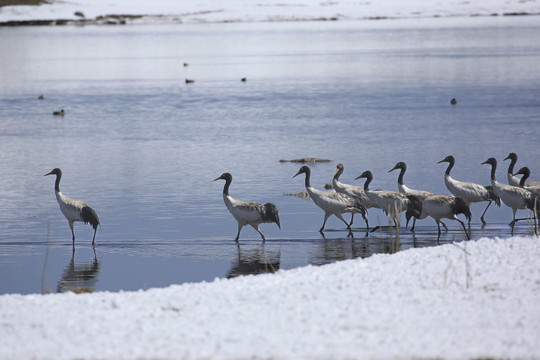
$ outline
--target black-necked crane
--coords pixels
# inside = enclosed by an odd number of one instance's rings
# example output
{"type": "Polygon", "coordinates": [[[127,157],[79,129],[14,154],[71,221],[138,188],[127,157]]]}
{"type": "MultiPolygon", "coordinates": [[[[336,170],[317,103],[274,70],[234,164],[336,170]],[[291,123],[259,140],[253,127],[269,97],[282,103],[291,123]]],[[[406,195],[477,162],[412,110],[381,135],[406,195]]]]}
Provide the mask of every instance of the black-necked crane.
{"type": "Polygon", "coordinates": [[[321,191],[312,187],[310,183],[311,171],[308,166],[302,166],[293,178],[301,174],[305,174],[305,188],[314,203],[325,212],[324,220],[322,226],[319,231],[323,234],[324,227],[328,219],[331,215],[334,215],[344,222],[349,231],[348,235],[352,235],[352,230],[349,224],[345,220],[342,215],[344,213],[361,213],[364,217],[366,211],[364,205],[356,198],[341,193],[321,191]]]}
{"type": "MultiPolygon", "coordinates": [[[[434,193],[427,191],[419,190],[415,190],[407,187],[403,182],[403,178],[405,173],[407,169],[407,166],[405,162],[399,162],[392,168],[387,172],[391,172],[397,169],[401,169],[398,178],[398,188],[399,192],[406,195],[410,195],[414,196],[422,202],[428,197],[436,195],[434,193]]],[[[416,221],[417,217],[414,217],[413,224],[410,231],[414,231],[416,221]]],[[[422,218],[422,213],[418,219],[424,219],[427,215],[422,218]]],[[[445,224],[441,222],[447,231],[448,230],[445,224]]],[[[408,218],[406,226],[408,226],[408,218]]]]}
{"type": "MultiPolygon", "coordinates": [[[[521,179],[520,178],[519,186],[531,192],[540,196],[540,183],[536,184],[527,184],[527,180],[530,175],[530,171],[528,167],[521,167],[518,172],[512,175],[523,175],[521,179]]],[[[540,206],[540,204],[537,205],[540,206]]]]}
{"type": "Polygon", "coordinates": [[[421,214],[422,206],[420,200],[414,196],[408,196],[399,192],[382,190],[370,190],[369,185],[373,179],[373,174],[369,170],[364,172],[359,176],[354,179],[366,178],[364,185],[365,194],[378,205],[376,206],[381,209],[391,217],[396,227],[399,227],[399,214],[404,211],[406,212],[407,220],[411,217],[419,217],[421,214]]]}
{"type": "MultiPolygon", "coordinates": [[[[340,183],[339,178],[344,171],[344,167],[340,162],[336,167],[336,171],[333,180],[333,187],[336,192],[348,195],[357,198],[362,204],[366,209],[373,208],[377,206],[375,202],[368,198],[364,191],[363,187],[348,184],[340,183]]],[[[364,214],[363,218],[366,224],[366,235],[369,231],[369,224],[367,219],[364,214]]],[[[351,215],[351,221],[349,225],[352,225],[354,216],[354,211],[351,215]]]]}
{"type": "MultiPolygon", "coordinates": [[[[514,167],[516,163],[518,158],[516,153],[511,152],[508,155],[504,160],[510,160],[510,163],[507,172],[508,184],[514,186],[520,186],[520,182],[521,180],[515,176],[514,171],[514,167]]],[[[528,186],[540,186],[540,182],[531,180],[527,180],[527,178],[525,178],[525,185],[528,186]]]]}
{"type": "Polygon", "coordinates": [[[235,199],[229,195],[229,187],[232,181],[232,175],[226,172],[214,180],[225,180],[225,184],[223,190],[223,198],[226,206],[238,223],[238,232],[235,241],[238,242],[241,230],[244,226],[249,225],[253,227],[258,232],[262,238],[264,243],[265,238],[259,228],[259,224],[264,223],[271,223],[275,222],[280,229],[279,213],[276,206],[272,203],[267,203],[263,205],[256,202],[239,200],[235,199]]]}
{"type": "Polygon", "coordinates": [[[428,216],[432,217],[436,221],[438,228],[438,234],[437,241],[439,241],[441,233],[440,224],[442,218],[445,218],[458,221],[462,226],[469,241],[470,237],[466,229],[464,222],[457,218],[457,214],[464,214],[467,219],[470,219],[471,213],[468,205],[461,198],[444,195],[432,195],[423,200],[422,207],[422,213],[421,218],[428,216]]]}
{"type": "MultiPolygon", "coordinates": [[[[485,214],[493,201],[500,207],[500,199],[494,190],[492,186],[484,186],[476,183],[459,181],[452,178],[450,173],[455,163],[455,159],[451,154],[437,163],[448,162],[449,164],[446,170],[444,179],[447,189],[456,197],[463,199],[469,207],[471,203],[487,201],[489,202],[480,218],[483,225],[488,224],[484,219],[485,214]]],[[[468,226],[470,227],[471,218],[468,219],[468,226]]]]}
{"type": "Polygon", "coordinates": [[[92,244],[95,245],[95,239],[97,228],[100,223],[99,219],[95,211],[83,201],[70,198],[62,194],[59,186],[62,175],[62,171],[58,167],[43,176],[56,175],[55,190],[56,198],[61,211],[68,221],[72,234],[73,245],[75,243],[74,222],[79,221],[89,224],[93,227],[94,231],[92,244]]]}
{"type": "Polygon", "coordinates": [[[536,195],[522,188],[510,185],[499,183],[496,179],[496,175],[497,162],[495,158],[492,157],[481,163],[491,165],[491,175],[490,177],[493,188],[504,204],[511,208],[513,212],[513,219],[510,225],[513,233],[515,222],[522,219],[516,219],[516,213],[518,209],[530,209],[533,213],[535,232],[536,230],[536,224],[537,212],[534,207],[537,206],[539,197],[536,195]]]}

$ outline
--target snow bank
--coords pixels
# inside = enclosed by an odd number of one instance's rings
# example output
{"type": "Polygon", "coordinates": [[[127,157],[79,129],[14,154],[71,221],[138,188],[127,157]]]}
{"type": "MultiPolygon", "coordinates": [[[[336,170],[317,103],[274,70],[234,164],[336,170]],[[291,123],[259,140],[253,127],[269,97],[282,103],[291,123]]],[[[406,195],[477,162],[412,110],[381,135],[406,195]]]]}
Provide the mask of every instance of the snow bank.
{"type": "Polygon", "coordinates": [[[436,1],[432,0],[393,0],[359,1],[335,0],[322,1],[302,0],[289,1],[251,0],[206,1],[194,0],[173,1],[169,0],[98,0],[86,1],[82,0],[62,1],[55,0],[51,3],[38,6],[12,6],[0,7],[0,22],[45,19],[82,19],[75,12],[82,12],[86,18],[92,19],[109,14],[154,15],[160,17],[154,18],[136,19],[132,21],[171,21],[187,23],[237,21],[269,21],[327,19],[350,19],[427,17],[438,16],[470,16],[477,15],[488,16],[494,14],[501,15],[511,13],[540,14],[540,3],[535,1],[511,0],[473,0],[469,1],[457,0],[436,1]]]}
{"type": "Polygon", "coordinates": [[[310,266],[269,275],[251,276],[135,292],[37,295],[0,295],[0,358],[45,358],[64,359],[81,358],[126,359],[141,358],[230,359],[263,358],[286,359],[447,358],[535,358],[540,351],[540,238],[515,237],[508,239],[484,239],[429,248],[412,249],[392,255],[375,255],[369,258],[345,261],[320,267],[310,266]]]}

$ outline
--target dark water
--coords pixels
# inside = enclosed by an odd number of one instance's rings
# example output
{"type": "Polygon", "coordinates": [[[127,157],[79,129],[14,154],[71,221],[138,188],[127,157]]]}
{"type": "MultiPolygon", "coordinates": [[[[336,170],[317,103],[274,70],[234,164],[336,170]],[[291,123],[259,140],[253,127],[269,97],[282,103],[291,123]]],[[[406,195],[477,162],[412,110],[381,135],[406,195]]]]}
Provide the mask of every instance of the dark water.
{"type": "MultiPolygon", "coordinates": [[[[402,228],[399,247],[387,231],[364,238],[361,229],[351,241],[339,220],[330,218],[325,239],[318,233],[324,214],[309,200],[283,195],[303,191],[303,178],[291,179],[301,165],[278,160],[311,156],[329,158],[332,162],[312,165],[312,183],[317,189],[330,182],[337,162],[345,164],[342,182],[362,184],[352,179],[368,168],[374,173],[373,187],[396,190],[397,173],[386,173],[398,161],[408,162],[407,185],[447,195],[443,180],[445,165],[436,163],[450,153],[456,157],[454,178],[489,184],[489,168],[479,164],[492,155],[501,162],[497,178],[504,182],[507,162],[501,161],[511,150],[519,155],[518,167],[528,165],[534,178],[539,179],[540,89],[540,27],[537,17],[374,21],[100,27],[40,27],[0,28],[0,293],[55,291],[84,286],[99,290],[131,290],[297,267],[433,244],[437,229],[432,219],[419,221],[415,238],[402,228]],[[239,199],[276,203],[280,212],[282,230],[274,224],[260,225],[268,240],[263,246],[252,228],[242,230],[240,246],[235,245],[236,223],[223,204],[221,194],[223,183],[211,181],[226,171],[233,173],[231,195],[239,199]],[[42,176],[56,166],[64,171],[61,187],[63,194],[86,201],[98,212],[101,222],[95,249],[91,245],[92,229],[80,223],[75,224],[76,250],[72,252],[71,233],[54,197],[54,178],[42,176]],[[53,116],[52,111],[65,109],[65,117],[53,116]],[[459,103],[452,107],[449,100],[455,97],[459,103]],[[196,80],[185,85],[185,78],[196,80]]],[[[474,204],[472,238],[509,236],[510,208],[491,208],[486,215],[488,226],[480,228],[479,217],[485,204],[474,204]]],[[[451,231],[442,234],[441,243],[465,239],[457,224],[448,222],[451,231]]],[[[388,224],[387,219],[378,210],[369,211],[370,224],[388,224]]],[[[529,226],[524,222],[516,227],[516,234],[529,234],[529,226]]],[[[359,217],[355,225],[364,226],[359,217]]]]}

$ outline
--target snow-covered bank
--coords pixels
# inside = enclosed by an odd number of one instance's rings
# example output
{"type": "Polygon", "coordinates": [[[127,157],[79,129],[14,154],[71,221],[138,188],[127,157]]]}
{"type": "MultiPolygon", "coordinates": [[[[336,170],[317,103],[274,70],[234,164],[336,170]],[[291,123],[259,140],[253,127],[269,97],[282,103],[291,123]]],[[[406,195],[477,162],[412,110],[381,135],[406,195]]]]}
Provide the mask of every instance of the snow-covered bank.
{"type": "Polygon", "coordinates": [[[84,358],[130,358],[235,359],[258,358],[291,359],[442,358],[537,358],[540,349],[540,238],[515,237],[508,239],[486,239],[436,247],[407,250],[393,255],[375,255],[369,258],[345,261],[321,267],[308,267],[279,272],[273,275],[249,276],[209,283],[189,284],[137,292],[39,295],[0,295],[0,358],[48,358],[61,359],[84,358]]]}
{"type": "Polygon", "coordinates": [[[469,16],[484,16],[514,14],[540,14],[540,2],[517,0],[473,0],[469,1],[455,0],[440,1],[426,0],[416,0],[404,1],[398,0],[352,1],[342,0],[324,1],[299,0],[292,2],[284,2],[264,0],[256,1],[245,0],[211,1],[186,0],[182,1],[158,0],[149,1],[137,0],[126,0],[60,1],[54,0],[50,3],[37,6],[10,6],[0,7],[0,22],[34,20],[76,20],[91,19],[102,23],[124,21],[129,22],[173,22],[190,23],[256,21],[290,21],[324,19],[354,20],[363,19],[393,18],[442,17],[469,16]],[[146,15],[143,17],[105,17],[110,14],[123,15],[146,15]]]}

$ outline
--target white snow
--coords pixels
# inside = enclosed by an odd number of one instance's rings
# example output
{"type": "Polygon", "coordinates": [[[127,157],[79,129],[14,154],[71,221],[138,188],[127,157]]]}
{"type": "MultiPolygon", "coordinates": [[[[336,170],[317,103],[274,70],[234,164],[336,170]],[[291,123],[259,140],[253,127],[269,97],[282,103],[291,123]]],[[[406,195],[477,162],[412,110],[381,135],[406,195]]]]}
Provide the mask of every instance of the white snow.
{"type": "MultiPolygon", "coordinates": [[[[540,13],[540,2],[535,0],[411,0],[326,0],[321,1],[305,0],[286,1],[274,0],[232,0],[222,1],[184,0],[180,1],[162,0],[74,0],[66,1],[52,0],[52,3],[38,6],[12,6],[0,7],[0,22],[12,20],[30,20],[79,19],[74,13],[81,10],[87,19],[109,14],[154,15],[164,15],[164,17],[155,18],[154,21],[179,21],[185,23],[239,21],[260,21],[305,20],[325,18],[349,19],[353,20],[382,17],[401,18],[443,16],[502,15],[506,13],[540,13]]],[[[152,20],[148,18],[142,21],[152,20]]]]}
{"type": "Polygon", "coordinates": [[[0,359],[48,358],[53,359],[132,359],[136,358],[175,359],[307,359],[437,358],[452,359],[477,358],[537,358],[540,352],[540,240],[537,236],[489,239],[408,250],[391,255],[379,254],[369,258],[344,261],[320,267],[311,266],[264,275],[251,276],[135,292],[76,294],[71,293],[44,295],[0,295],[0,359]]]}

